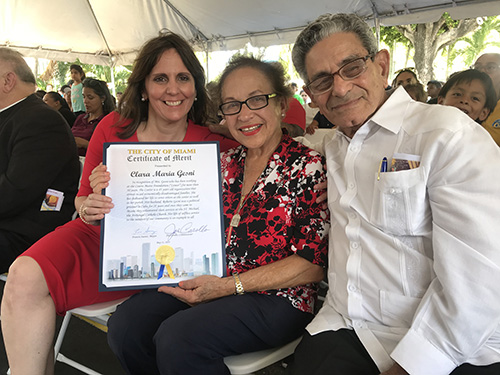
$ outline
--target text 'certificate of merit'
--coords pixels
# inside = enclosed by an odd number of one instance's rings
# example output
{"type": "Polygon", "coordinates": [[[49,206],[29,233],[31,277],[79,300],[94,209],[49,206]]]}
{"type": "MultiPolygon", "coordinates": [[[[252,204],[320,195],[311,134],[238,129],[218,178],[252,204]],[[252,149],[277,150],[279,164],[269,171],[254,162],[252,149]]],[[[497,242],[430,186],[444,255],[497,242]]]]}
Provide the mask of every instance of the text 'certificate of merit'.
{"type": "Polygon", "coordinates": [[[101,226],[100,290],[151,288],[163,285],[175,285],[181,281],[208,274],[222,277],[226,274],[221,195],[221,180],[218,142],[180,143],[104,143],[104,163],[110,173],[110,183],[103,194],[112,198],[114,207],[103,219],[101,226]]]}

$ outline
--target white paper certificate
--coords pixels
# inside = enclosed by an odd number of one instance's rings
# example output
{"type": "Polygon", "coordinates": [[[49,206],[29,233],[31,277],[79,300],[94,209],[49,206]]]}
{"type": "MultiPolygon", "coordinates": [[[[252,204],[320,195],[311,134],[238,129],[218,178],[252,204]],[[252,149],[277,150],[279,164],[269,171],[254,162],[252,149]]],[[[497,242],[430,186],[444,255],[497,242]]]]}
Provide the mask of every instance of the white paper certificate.
{"type": "Polygon", "coordinates": [[[226,273],[222,213],[219,148],[217,142],[197,143],[105,143],[104,148],[104,160],[111,177],[109,185],[103,194],[112,198],[114,207],[101,223],[100,290],[144,288],[150,288],[168,284],[176,284],[180,281],[207,274],[223,277],[226,273]]]}

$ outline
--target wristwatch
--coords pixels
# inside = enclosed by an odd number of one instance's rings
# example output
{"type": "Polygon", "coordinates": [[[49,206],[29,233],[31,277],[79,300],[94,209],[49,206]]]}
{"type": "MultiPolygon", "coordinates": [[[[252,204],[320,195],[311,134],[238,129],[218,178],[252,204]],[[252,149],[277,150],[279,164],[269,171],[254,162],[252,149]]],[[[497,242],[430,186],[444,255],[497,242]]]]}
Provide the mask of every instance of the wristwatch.
{"type": "Polygon", "coordinates": [[[243,295],[244,293],[245,292],[239,276],[239,274],[240,273],[236,272],[232,274],[235,284],[236,290],[235,295],[243,295]]]}

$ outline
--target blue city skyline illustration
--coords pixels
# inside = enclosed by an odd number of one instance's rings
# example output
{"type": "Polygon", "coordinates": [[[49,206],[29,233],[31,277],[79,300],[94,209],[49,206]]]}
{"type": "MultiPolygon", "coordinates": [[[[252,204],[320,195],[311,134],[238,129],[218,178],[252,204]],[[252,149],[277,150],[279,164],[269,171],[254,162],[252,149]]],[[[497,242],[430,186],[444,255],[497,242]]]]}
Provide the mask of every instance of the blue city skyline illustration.
{"type": "MultiPolygon", "coordinates": [[[[151,243],[143,243],[140,260],[138,255],[127,255],[123,256],[118,259],[107,259],[107,278],[114,281],[136,279],[157,279],[159,270],[161,266],[155,257],[156,248],[151,255],[151,243]]],[[[221,263],[220,258],[218,253],[204,254],[196,259],[192,250],[189,256],[185,257],[183,247],[174,247],[175,257],[170,266],[174,274],[175,278],[184,277],[194,277],[208,274],[219,275],[221,263]]],[[[167,272],[164,272],[163,278],[170,278],[167,272]]]]}

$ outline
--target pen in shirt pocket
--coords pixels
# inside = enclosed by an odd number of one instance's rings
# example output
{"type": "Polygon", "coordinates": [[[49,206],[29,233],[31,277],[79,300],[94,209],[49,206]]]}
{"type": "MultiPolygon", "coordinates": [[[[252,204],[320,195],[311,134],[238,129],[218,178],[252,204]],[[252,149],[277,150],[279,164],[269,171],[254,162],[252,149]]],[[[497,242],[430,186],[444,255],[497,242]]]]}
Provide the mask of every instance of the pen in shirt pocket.
{"type": "Polygon", "coordinates": [[[381,160],[379,167],[377,180],[380,180],[380,173],[388,172],[387,171],[387,166],[388,168],[387,162],[387,158],[385,157],[384,156],[381,160]]]}

